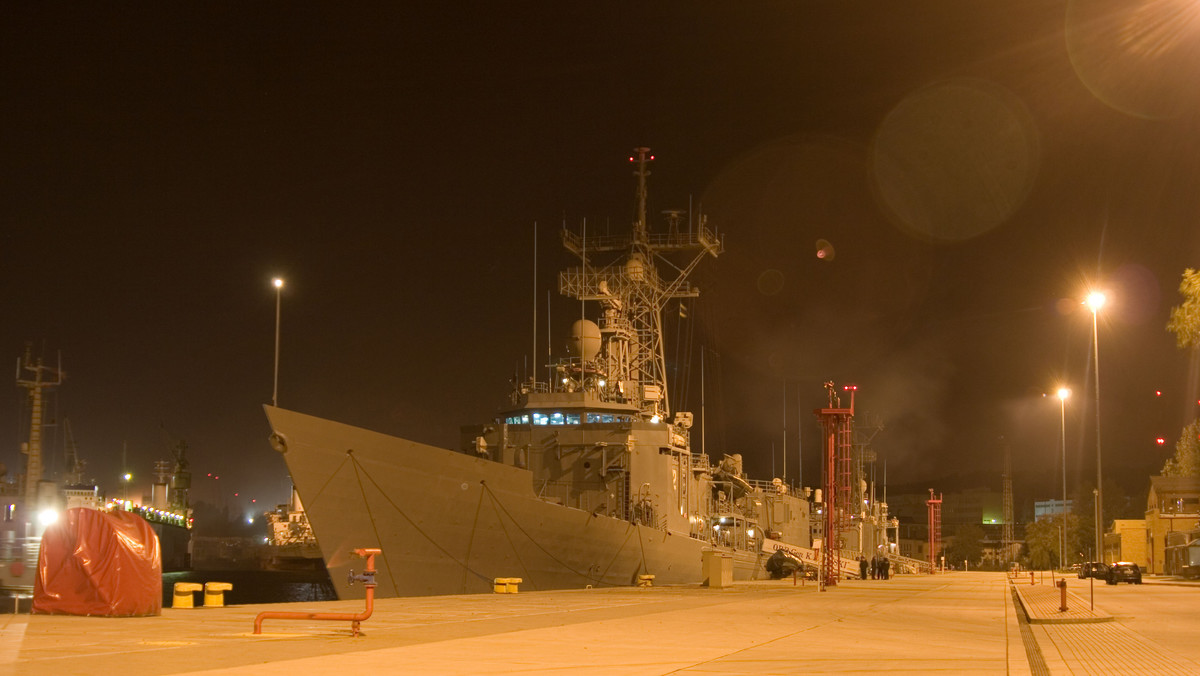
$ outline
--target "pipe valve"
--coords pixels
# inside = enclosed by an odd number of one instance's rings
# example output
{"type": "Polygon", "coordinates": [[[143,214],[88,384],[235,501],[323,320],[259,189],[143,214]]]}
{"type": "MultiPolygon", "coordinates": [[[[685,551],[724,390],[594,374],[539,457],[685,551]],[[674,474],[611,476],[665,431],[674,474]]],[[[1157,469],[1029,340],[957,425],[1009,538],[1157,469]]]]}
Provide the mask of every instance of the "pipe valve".
{"type": "Polygon", "coordinates": [[[356,576],[352,568],[348,574],[347,584],[352,587],[356,582],[360,582],[366,586],[372,587],[376,586],[375,576],[376,572],[375,570],[367,570],[356,576]]]}

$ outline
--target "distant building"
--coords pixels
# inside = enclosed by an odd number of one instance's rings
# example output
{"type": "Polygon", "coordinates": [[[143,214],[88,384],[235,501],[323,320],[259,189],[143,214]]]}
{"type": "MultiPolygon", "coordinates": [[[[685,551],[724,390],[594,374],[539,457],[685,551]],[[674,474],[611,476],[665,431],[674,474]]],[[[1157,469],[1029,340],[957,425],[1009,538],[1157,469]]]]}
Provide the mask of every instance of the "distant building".
{"type": "Polygon", "coordinates": [[[1149,559],[1147,550],[1148,538],[1146,520],[1119,520],[1114,520],[1112,532],[1105,533],[1103,539],[1105,561],[1127,561],[1135,563],[1143,570],[1149,570],[1149,559]]]}
{"type": "Polygon", "coordinates": [[[1069,514],[1072,510],[1073,504],[1073,500],[1064,500],[1049,499],[1051,500],[1035,501],[1034,506],[1036,521],[1048,516],[1061,516],[1064,512],[1069,514]]]}
{"type": "Polygon", "coordinates": [[[1148,562],[1148,572],[1162,575],[1165,571],[1165,550],[1169,538],[1174,539],[1173,533],[1186,532],[1200,528],[1200,477],[1177,477],[1153,476],[1151,480],[1145,515],[1148,562]]]}

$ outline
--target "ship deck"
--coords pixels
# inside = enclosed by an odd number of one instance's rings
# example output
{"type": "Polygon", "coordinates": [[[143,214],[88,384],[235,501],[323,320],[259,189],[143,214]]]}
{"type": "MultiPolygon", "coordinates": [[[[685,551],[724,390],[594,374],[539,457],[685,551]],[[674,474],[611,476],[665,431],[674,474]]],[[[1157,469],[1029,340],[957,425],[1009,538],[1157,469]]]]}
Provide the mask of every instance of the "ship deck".
{"type": "MultiPolygon", "coordinates": [[[[1019,617],[1007,578],[999,573],[969,573],[895,577],[888,581],[853,580],[821,593],[812,582],[797,586],[790,580],[740,583],[718,590],[692,586],[577,590],[379,600],[360,637],[351,637],[349,622],[266,619],[261,636],[251,633],[255,616],[262,610],[360,612],[363,601],[233,606],[221,608],[165,609],[159,617],[131,618],[0,615],[0,674],[247,674],[266,675],[382,673],[447,674],[507,673],[644,674],[921,672],[976,673],[1094,673],[1087,665],[1050,662],[1051,669],[1033,668],[1026,649],[1040,640],[1019,617]]],[[[1105,659],[1136,658],[1113,654],[1105,659]]]]}

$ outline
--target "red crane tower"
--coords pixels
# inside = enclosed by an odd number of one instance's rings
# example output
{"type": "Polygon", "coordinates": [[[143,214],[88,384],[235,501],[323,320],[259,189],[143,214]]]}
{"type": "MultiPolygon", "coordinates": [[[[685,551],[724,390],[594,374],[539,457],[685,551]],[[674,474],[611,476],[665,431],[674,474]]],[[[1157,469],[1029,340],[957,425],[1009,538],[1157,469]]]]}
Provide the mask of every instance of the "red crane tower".
{"type": "Polygon", "coordinates": [[[844,386],[844,391],[849,391],[850,403],[848,408],[842,408],[832,380],[824,384],[829,396],[829,407],[814,411],[824,429],[824,469],[823,473],[824,505],[824,544],[821,551],[821,570],[826,585],[835,585],[839,577],[842,534],[850,528],[850,515],[855,511],[851,501],[851,463],[855,386],[844,386]]]}
{"type": "Polygon", "coordinates": [[[941,542],[941,517],[942,495],[940,494],[935,498],[933,489],[929,489],[930,499],[926,502],[928,510],[929,556],[932,572],[936,572],[937,568],[937,552],[941,542]]]}

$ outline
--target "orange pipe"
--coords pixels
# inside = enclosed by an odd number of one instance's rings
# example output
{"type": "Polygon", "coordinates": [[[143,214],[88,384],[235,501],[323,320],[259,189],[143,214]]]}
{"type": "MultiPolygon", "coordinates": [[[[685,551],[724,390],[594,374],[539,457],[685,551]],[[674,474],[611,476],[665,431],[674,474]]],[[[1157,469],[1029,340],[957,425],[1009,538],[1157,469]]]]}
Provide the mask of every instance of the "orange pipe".
{"type": "Polygon", "coordinates": [[[362,613],[333,613],[278,611],[265,611],[258,614],[255,619],[253,634],[261,634],[262,623],[265,618],[280,619],[321,620],[348,621],[352,622],[352,632],[355,637],[359,635],[360,623],[371,617],[373,610],[373,605],[375,588],[374,575],[375,571],[374,562],[375,555],[382,553],[379,548],[353,550],[355,555],[366,558],[366,569],[364,573],[366,592],[366,607],[362,613]]]}

